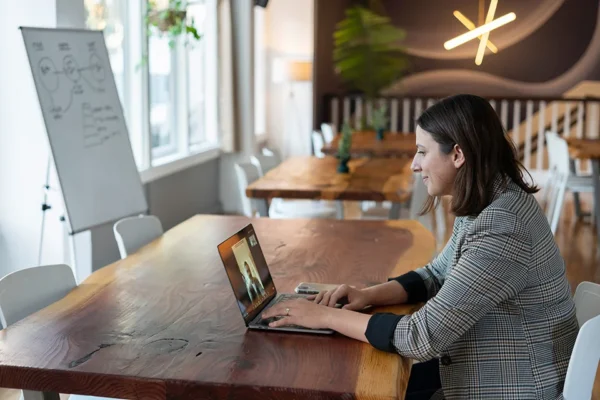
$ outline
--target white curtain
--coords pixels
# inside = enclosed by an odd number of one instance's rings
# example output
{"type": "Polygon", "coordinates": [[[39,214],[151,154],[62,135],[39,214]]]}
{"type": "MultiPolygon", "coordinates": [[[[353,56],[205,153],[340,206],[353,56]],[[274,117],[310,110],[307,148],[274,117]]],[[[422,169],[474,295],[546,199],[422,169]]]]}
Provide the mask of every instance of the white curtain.
{"type": "Polygon", "coordinates": [[[238,132],[235,121],[234,90],[234,81],[233,64],[234,60],[232,26],[232,19],[231,0],[218,0],[218,77],[219,81],[218,94],[219,107],[218,108],[220,137],[221,139],[221,150],[226,153],[237,152],[239,141],[236,137],[236,132],[238,132]]]}

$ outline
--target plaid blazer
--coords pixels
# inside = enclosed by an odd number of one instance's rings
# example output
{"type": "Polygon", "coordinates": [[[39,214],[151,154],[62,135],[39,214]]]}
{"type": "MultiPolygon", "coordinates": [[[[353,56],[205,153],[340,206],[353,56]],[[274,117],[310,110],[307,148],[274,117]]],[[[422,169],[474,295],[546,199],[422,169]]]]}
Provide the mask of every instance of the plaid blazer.
{"type": "Polygon", "coordinates": [[[504,188],[499,178],[494,184],[494,194],[491,204],[477,216],[456,218],[451,238],[443,250],[430,264],[397,278],[409,294],[409,302],[427,301],[420,310],[411,315],[404,316],[377,314],[370,319],[366,334],[371,343],[382,350],[395,351],[404,356],[423,361],[438,357],[440,361],[440,376],[445,397],[449,399],[561,399],[565,376],[578,328],[570,287],[565,275],[565,267],[546,218],[534,197],[509,180],[504,188]]]}

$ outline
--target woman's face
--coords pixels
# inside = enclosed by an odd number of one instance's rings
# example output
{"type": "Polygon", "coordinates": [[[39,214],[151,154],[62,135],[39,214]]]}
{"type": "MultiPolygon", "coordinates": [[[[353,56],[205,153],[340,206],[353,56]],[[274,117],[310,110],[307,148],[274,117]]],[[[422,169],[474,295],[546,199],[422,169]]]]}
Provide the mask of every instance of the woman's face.
{"type": "Polygon", "coordinates": [[[441,150],[440,146],[428,132],[417,126],[416,133],[416,138],[417,152],[413,160],[411,167],[414,172],[420,173],[424,183],[430,196],[438,196],[451,195],[454,183],[458,170],[464,164],[464,157],[460,149],[456,144],[450,154],[444,154],[441,150]]]}

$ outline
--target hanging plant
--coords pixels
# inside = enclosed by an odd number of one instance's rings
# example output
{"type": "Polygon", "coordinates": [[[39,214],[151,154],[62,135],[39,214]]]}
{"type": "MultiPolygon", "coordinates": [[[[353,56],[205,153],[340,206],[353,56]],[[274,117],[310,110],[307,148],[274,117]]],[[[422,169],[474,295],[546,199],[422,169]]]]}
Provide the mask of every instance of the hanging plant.
{"type": "Polygon", "coordinates": [[[193,18],[188,21],[186,8],[182,0],[169,0],[167,8],[161,9],[157,8],[156,0],[148,0],[147,5],[147,14],[145,18],[145,22],[148,29],[148,36],[155,35],[162,37],[168,37],[169,41],[169,46],[173,49],[179,36],[184,36],[186,46],[191,38],[198,41],[202,38],[197,29],[193,18]]]}

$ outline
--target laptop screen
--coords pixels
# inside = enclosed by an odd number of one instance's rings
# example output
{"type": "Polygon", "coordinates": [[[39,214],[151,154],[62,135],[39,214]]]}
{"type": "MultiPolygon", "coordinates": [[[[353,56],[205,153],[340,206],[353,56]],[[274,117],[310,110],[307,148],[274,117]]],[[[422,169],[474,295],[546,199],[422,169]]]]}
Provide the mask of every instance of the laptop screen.
{"type": "Polygon", "coordinates": [[[217,246],[224,265],[240,310],[247,324],[249,323],[276,294],[276,290],[252,224],[250,224],[217,246]]]}

